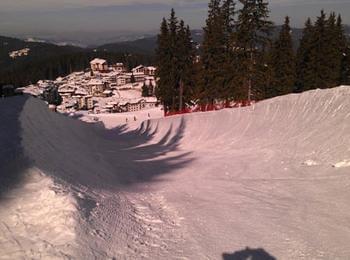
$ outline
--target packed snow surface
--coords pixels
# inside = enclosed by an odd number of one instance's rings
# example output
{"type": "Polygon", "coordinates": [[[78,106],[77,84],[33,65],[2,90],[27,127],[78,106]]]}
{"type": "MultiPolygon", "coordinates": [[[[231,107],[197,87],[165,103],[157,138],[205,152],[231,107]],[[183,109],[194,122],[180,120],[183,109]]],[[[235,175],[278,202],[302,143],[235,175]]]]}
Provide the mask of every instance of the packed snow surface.
{"type": "Polygon", "coordinates": [[[51,112],[42,101],[24,96],[0,100],[0,259],[238,259],[249,259],[254,256],[266,259],[350,259],[350,86],[326,90],[317,90],[280,97],[258,103],[250,107],[148,120],[123,124],[123,120],[104,117],[101,123],[89,123],[51,112]]]}

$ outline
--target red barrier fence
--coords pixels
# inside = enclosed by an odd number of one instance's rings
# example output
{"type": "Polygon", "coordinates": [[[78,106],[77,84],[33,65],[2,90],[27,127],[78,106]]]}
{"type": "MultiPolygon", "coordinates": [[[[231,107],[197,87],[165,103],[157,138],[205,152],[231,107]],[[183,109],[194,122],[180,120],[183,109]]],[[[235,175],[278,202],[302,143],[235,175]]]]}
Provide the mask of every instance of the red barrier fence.
{"type": "Polygon", "coordinates": [[[193,107],[189,108],[186,108],[180,111],[170,111],[165,113],[165,117],[177,115],[192,113],[199,112],[204,112],[220,110],[227,108],[232,108],[245,107],[250,106],[256,102],[254,101],[243,100],[241,101],[229,102],[213,104],[207,104],[197,105],[193,107]]]}

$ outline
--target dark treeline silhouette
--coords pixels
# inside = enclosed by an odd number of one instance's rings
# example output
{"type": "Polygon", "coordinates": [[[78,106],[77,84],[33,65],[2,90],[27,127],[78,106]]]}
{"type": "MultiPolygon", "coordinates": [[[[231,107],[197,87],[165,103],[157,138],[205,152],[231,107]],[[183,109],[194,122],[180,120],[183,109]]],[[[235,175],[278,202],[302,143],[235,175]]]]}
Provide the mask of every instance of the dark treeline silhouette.
{"type": "Polygon", "coordinates": [[[211,0],[209,4],[208,16],[204,29],[204,38],[198,54],[187,28],[185,29],[183,21],[179,21],[173,9],[169,20],[163,19],[158,37],[158,47],[156,51],[156,59],[159,80],[157,96],[165,106],[165,111],[176,111],[181,110],[194,104],[204,104],[227,103],[231,101],[243,101],[260,100],[290,93],[304,91],[317,88],[329,88],[344,84],[350,84],[350,48],[344,31],[341,16],[334,13],[326,14],[323,10],[315,22],[307,20],[297,51],[293,42],[289,16],[286,18],[277,38],[273,37],[274,25],[270,20],[268,2],[263,0],[239,0],[239,10],[235,0],[211,0]]]}

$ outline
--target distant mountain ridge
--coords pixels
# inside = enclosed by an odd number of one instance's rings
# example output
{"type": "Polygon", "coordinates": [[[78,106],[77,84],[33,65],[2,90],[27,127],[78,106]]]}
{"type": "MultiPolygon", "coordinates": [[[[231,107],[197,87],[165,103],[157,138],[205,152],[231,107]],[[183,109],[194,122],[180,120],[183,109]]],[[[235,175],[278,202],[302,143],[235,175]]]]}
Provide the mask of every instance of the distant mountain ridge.
{"type": "MultiPolygon", "coordinates": [[[[96,49],[100,51],[117,52],[138,53],[147,54],[154,54],[157,44],[157,36],[155,35],[153,36],[144,38],[133,41],[128,41],[112,43],[102,45],[96,48],[96,49]]],[[[301,39],[302,35],[303,29],[299,28],[292,28],[293,40],[295,48],[297,48],[299,44],[299,40],[301,39]]],[[[199,43],[203,42],[203,30],[192,30],[192,37],[194,42],[199,43]]],[[[281,26],[276,26],[273,32],[273,38],[277,37],[280,30],[281,26]]],[[[345,26],[345,30],[346,34],[350,37],[350,26],[345,26]]]]}

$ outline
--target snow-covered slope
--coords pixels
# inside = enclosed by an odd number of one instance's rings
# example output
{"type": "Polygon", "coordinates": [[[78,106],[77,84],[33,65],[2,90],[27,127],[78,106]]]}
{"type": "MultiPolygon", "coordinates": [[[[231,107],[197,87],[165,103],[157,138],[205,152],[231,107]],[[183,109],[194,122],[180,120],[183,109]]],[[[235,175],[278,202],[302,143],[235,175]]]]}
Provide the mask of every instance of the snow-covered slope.
{"type": "Polygon", "coordinates": [[[340,87],[335,89],[310,91],[302,94],[279,97],[259,103],[252,107],[233,109],[146,121],[136,130],[120,125],[108,130],[101,124],[90,124],[50,112],[42,102],[33,98],[21,97],[0,100],[0,170],[1,174],[0,215],[0,251],[3,259],[27,258],[134,259],[219,259],[261,253],[263,247],[265,254],[281,259],[345,259],[350,257],[350,228],[348,224],[350,217],[350,206],[348,202],[350,195],[350,87],[340,87]]]}

